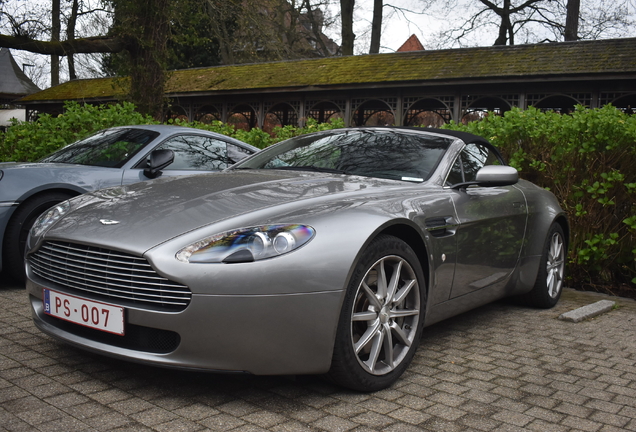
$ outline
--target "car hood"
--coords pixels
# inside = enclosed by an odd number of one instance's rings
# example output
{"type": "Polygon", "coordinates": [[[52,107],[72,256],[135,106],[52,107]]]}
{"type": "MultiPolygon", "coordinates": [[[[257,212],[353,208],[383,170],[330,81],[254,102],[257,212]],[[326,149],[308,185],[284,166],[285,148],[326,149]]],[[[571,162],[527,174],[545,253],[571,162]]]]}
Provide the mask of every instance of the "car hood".
{"type": "MultiPolygon", "coordinates": [[[[196,176],[173,177],[142,183],[106,189],[83,195],[74,200],[72,210],[48,231],[46,238],[97,244],[116,249],[124,249],[140,254],[165,241],[203,226],[265,209],[290,203],[346,194],[360,195],[381,189],[414,187],[403,182],[362,177],[317,173],[280,171],[274,170],[256,170],[252,171],[233,171],[196,176]]],[[[285,220],[280,223],[292,222],[285,220]]]]}

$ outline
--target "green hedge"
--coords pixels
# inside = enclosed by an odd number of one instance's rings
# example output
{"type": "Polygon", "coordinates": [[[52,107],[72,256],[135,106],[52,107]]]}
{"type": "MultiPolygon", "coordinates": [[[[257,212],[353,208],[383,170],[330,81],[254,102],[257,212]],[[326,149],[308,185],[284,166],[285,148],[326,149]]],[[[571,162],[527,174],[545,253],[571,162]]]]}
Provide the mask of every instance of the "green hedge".
{"type": "Polygon", "coordinates": [[[0,161],[35,161],[68,144],[105,128],[124,125],[149,124],[154,122],[151,117],[142,115],[135,111],[135,106],[130,103],[116,104],[103,106],[81,105],[76,102],[66,102],[65,107],[65,113],[58,116],[52,116],[48,114],[41,115],[37,122],[22,122],[14,121],[5,133],[0,133],[0,161]]]}
{"type": "Polygon", "coordinates": [[[568,269],[570,286],[589,287],[629,287],[634,291],[636,284],[636,116],[630,116],[611,106],[591,110],[579,106],[571,115],[562,115],[552,112],[545,112],[532,108],[525,110],[514,108],[502,116],[488,115],[482,120],[463,125],[451,124],[450,128],[471,132],[486,138],[499,147],[511,164],[519,170],[522,177],[552,191],[568,214],[571,226],[569,264],[568,269]]]}
{"type": "MultiPolygon", "coordinates": [[[[514,108],[502,116],[488,115],[482,120],[465,125],[451,124],[450,128],[472,132],[490,140],[500,148],[511,164],[521,171],[521,176],[554,192],[569,216],[571,227],[568,284],[572,286],[627,286],[636,291],[636,116],[628,116],[610,105],[600,109],[577,108],[571,115],[561,115],[531,108],[526,110],[514,108]]],[[[16,122],[4,133],[0,133],[0,161],[34,161],[67,144],[107,127],[123,125],[156,123],[150,118],[137,113],[134,106],[128,103],[100,106],[82,105],[73,102],[65,104],[65,114],[55,117],[44,115],[36,122],[16,122]]],[[[290,137],[314,131],[343,127],[343,121],[338,119],[331,123],[319,124],[309,119],[304,128],[289,126],[276,128],[271,135],[257,128],[247,132],[219,122],[208,124],[176,121],[170,123],[214,131],[231,136],[261,148],[290,137]]]]}
{"type": "MultiPolygon", "coordinates": [[[[151,117],[142,115],[135,111],[135,106],[130,103],[114,104],[97,106],[89,105],[81,105],[76,102],[66,102],[63,114],[54,117],[44,113],[36,122],[22,122],[14,121],[5,133],[0,133],[0,161],[35,161],[68,144],[85,137],[105,128],[124,125],[157,124],[151,117]]],[[[304,128],[289,126],[275,128],[272,135],[260,129],[254,129],[250,131],[236,130],[230,125],[217,121],[207,124],[196,122],[170,121],[171,124],[208,130],[231,136],[260,148],[264,148],[274,143],[290,137],[314,131],[344,127],[342,119],[336,119],[329,123],[318,124],[315,120],[309,118],[304,128]]]]}

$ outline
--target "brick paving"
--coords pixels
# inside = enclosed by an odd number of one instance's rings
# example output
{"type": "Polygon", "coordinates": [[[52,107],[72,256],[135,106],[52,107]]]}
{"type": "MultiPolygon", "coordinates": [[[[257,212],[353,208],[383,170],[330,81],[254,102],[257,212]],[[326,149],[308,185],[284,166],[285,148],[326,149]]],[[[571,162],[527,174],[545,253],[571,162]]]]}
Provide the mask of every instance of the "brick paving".
{"type": "Polygon", "coordinates": [[[636,431],[636,301],[566,290],[558,306],[550,310],[535,310],[504,302],[495,303],[425,329],[421,345],[409,370],[392,388],[372,394],[361,394],[340,389],[315,377],[262,377],[195,373],[148,367],[89,354],[55,341],[41,333],[32,324],[25,291],[0,280],[0,431],[227,431],[244,432],[273,431],[392,431],[590,431],[595,432],[636,431]],[[617,309],[579,324],[557,320],[559,314],[605,298],[617,301],[617,309]]]}

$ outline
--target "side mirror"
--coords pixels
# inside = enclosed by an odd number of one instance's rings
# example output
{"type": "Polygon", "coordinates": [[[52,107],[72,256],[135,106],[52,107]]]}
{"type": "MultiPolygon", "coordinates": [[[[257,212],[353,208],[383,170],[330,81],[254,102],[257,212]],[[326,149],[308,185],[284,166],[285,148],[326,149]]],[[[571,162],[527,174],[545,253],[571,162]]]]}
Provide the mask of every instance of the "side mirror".
{"type": "Polygon", "coordinates": [[[518,171],[514,168],[509,166],[495,165],[488,165],[481,168],[476,175],[475,180],[479,186],[504,186],[516,184],[519,179],[518,171]]]}
{"type": "Polygon", "coordinates": [[[465,190],[468,186],[475,185],[486,187],[506,186],[516,184],[519,179],[518,173],[516,169],[510,166],[494,165],[488,165],[481,168],[476,174],[474,181],[459,183],[451,186],[452,189],[461,190],[465,190]]]}
{"type": "Polygon", "coordinates": [[[155,150],[150,153],[148,165],[144,170],[144,175],[149,178],[154,178],[158,177],[161,173],[161,171],[173,162],[175,156],[173,151],[168,149],[158,149],[160,150],[155,150]]]}

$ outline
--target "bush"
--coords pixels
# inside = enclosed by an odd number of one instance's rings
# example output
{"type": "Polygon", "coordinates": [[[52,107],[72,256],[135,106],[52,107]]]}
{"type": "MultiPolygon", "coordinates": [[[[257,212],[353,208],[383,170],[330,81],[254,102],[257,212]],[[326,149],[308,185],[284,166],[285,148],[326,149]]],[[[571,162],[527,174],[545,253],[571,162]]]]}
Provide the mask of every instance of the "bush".
{"type": "Polygon", "coordinates": [[[36,122],[24,122],[14,121],[4,134],[0,134],[0,161],[35,161],[68,144],[97,132],[98,130],[114,126],[155,123],[151,117],[142,115],[135,111],[135,106],[130,103],[97,106],[89,105],[81,105],[76,102],[66,102],[64,114],[54,117],[44,113],[36,122]]]}
{"type": "Polygon", "coordinates": [[[611,106],[591,110],[580,106],[569,116],[530,108],[525,110],[514,108],[502,116],[490,115],[481,120],[464,125],[452,124],[448,127],[474,133],[488,139],[500,148],[511,164],[520,171],[521,176],[555,193],[568,215],[571,226],[569,264],[569,283],[575,286],[608,288],[628,285],[633,291],[636,287],[636,203],[634,199],[636,188],[636,116],[630,116],[611,106]]]}
{"type": "MultiPolygon", "coordinates": [[[[14,121],[5,133],[0,132],[0,162],[12,161],[23,162],[35,161],[70,143],[86,137],[102,129],[117,126],[147,124],[158,124],[149,116],[145,116],[135,111],[135,107],[132,103],[113,104],[96,106],[92,105],[81,105],[76,102],[65,102],[64,113],[54,117],[48,114],[43,114],[34,122],[26,122],[14,121]]],[[[196,122],[186,122],[179,120],[167,122],[171,124],[207,130],[234,137],[262,149],[284,139],[314,131],[333,129],[345,126],[342,119],[336,119],[329,123],[318,124],[314,119],[308,119],[304,127],[285,126],[275,128],[272,135],[256,128],[249,131],[237,129],[230,125],[217,121],[207,124],[196,122]]]]}

